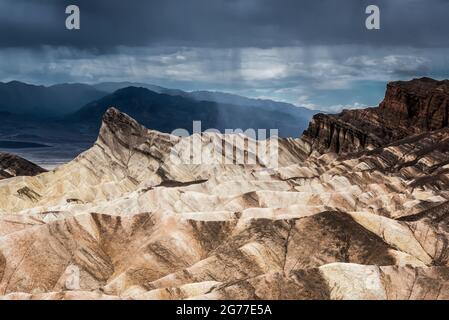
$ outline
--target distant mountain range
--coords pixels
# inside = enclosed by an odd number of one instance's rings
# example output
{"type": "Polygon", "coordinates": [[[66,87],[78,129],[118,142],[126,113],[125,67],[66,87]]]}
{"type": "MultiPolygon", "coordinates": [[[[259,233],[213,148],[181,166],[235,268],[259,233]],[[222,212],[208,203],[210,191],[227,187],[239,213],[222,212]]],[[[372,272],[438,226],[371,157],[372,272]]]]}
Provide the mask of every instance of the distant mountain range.
{"type": "Polygon", "coordinates": [[[120,89],[128,87],[138,87],[145,88],[151,91],[158,93],[162,93],[170,95],[176,95],[187,96],[190,94],[185,91],[177,89],[170,89],[155,85],[135,82],[104,82],[102,83],[91,85],[96,89],[103,92],[112,93],[120,89]]]}
{"type": "Polygon", "coordinates": [[[108,107],[115,106],[128,113],[150,128],[170,133],[175,128],[183,128],[191,131],[193,120],[202,120],[203,129],[214,128],[221,130],[228,129],[278,129],[281,136],[299,137],[307,126],[310,120],[317,111],[299,107],[286,103],[269,100],[253,99],[227,93],[203,91],[188,92],[176,89],[170,89],[150,84],[127,82],[106,82],[93,85],[81,84],[60,84],[47,87],[28,84],[16,81],[5,83],[0,83],[0,113],[25,121],[38,119],[51,121],[64,119],[68,123],[75,122],[83,128],[87,125],[94,133],[99,127],[102,115],[108,107]]]}
{"type": "Polygon", "coordinates": [[[5,83],[0,83],[0,112],[8,112],[20,115],[30,116],[42,118],[53,118],[77,111],[82,106],[89,102],[100,98],[106,94],[91,86],[83,84],[61,84],[48,87],[32,85],[16,81],[5,83]]]}
{"type": "Polygon", "coordinates": [[[198,101],[205,101],[214,102],[218,105],[232,105],[244,107],[256,107],[266,111],[280,111],[290,115],[300,122],[302,128],[306,128],[311,118],[314,115],[322,111],[307,109],[309,108],[299,107],[289,103],[275,101],[268,99],[255,99],[233,94],[215,91],[196,91],[188,92],[177,89],[169,89],[154,85],[141,83],[127,82],[105,82],[93,86],[98,90],[113,93],[114,91],[128,87],[142,87],[157,93],[175,96],[180,96],[198,101]],[[306,123],[303,119],[307,119],[306,123]]]}
{"type": "Polygon", "coordinates": [[[170,95],[151,91],[145,88],[129,87],[119,90],[98,100],[88,104],[74,114],[69,116],[67,120],[72,123],[76,122],[91,125],[92,131],[97,131],[100,125],[102,116],[109,107],[113,106],[118,107],[126,113],[135,118],[149,128],[169,133],[178,128],[185,129],[192,133],[193,121],[201,121],[203,130],[214,128],[224,132],[225,129],[233,129],[238,128],[243,130],[250,129],[279,129],[280,136],[293,136],[297,137],[302,133],[302,129],[307,125],[312,114],[303,115],[298,113],[295,117],[293,113],[274,109],[270,110],[266,107],[246,106],[222,103],[204,100],[197,100],[187,95],[170,95]]]}

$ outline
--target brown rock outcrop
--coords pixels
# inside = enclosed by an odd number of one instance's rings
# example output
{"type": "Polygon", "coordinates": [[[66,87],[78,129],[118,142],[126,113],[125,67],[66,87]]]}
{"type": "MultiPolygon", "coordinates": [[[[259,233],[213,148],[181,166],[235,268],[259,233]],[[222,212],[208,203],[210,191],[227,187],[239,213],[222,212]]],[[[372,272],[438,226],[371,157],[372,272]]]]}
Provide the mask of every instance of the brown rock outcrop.
{"type": "Polygon", "coordinates": [[[360,110],[344,110],[341,114],[331,115],[317,114],[312,120],[309,127],[304,133],[304,137],[313,144],[314,148],[322,152],[346,153],[372,149],[412,135],[444,128],[448,126],[449,110],[449,80],[439,81],[427,78],[388,83],[385,98],[379,107],[360,110]]]}
{"type": "Polygon", "coordinates": [[[438,81],[428,78],[422,78],[406,82],[404,81],[393,82],[388,84],[385,98],[379,107],[382,111],[388,111],[396,115],[394,120],[398,121],[401,126],[403,121],[409,125],[408,132],[415,133],[440,129],[448,126],[449,106],[449,80],[442,81],[438,81]]]}
{"type": "Polygon", "coordinates": [[[15,155],[7,153],[0,152],[0,180],[17,176],[33,176],[45,172],[46,170],[36,165],[29,161],[15,155]]]}

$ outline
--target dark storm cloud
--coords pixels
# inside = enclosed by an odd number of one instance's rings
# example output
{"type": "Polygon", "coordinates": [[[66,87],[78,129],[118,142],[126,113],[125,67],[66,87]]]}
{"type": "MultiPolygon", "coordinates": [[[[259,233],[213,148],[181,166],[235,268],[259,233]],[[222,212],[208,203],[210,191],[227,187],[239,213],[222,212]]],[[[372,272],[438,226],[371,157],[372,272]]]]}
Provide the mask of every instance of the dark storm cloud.
{"type": "Polygon", "coordinates": [[[205,89],[230,92],[260,98],[269,98],[323,110],[335,111],[345,108],[357,108],[378,103],[383,95],[386,82],[424,76],[449,78],[449,18],[449,0],[157,0],[0,0],[0,81],[18,80],[38,84],[69,82],[96,83],[106,81],[129,81],[150,83],[187,90],[205,89]],[[65,7],[71,4],[77,4],[81,10],[81,31],[70,31],[65,29],[65,7]],[[368,31],[365,27],[365,8],[371,4],[379,5],[381,12],[381,31],[368,31]]]}
{"type": "Polygon", "coordinates": [[[158,0],[134,0],[130,1],[116,0],[0,0],[0,47],[35,47],[43,45],[60,46],[70,46],[78,48],[97,48],[102,51],[112,51],[118,46],[151,46],[222,47],[260,47],[327,44],[359,44],[425,47],[448,47],[449,13],[449,0],[319,0],[158,0]],[[377,4],[381,9],[381,31],[367,31],[364,26],[365,9],[368,4],[377,4]],[[69,31],[65,29],[65,6],[76,3],[81,9],[81,31],[69,31]]]}

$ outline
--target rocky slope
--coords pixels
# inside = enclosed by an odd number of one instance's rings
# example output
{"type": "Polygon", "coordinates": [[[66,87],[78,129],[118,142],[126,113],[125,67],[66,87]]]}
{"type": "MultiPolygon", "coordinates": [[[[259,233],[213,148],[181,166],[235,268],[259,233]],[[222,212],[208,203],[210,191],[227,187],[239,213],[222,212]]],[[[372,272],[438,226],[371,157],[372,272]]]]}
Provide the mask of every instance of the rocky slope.
{"type": "Polygon", "coordinates": [[[449,80],[439,81],[427,78],[421,78],[406,82],[402,81],[394,82],[388,84],[384,101],[376,108],[370,108],[362,110],[346,110],[337,115],[327,115],[319,114],[314,117],[308,128],[304,133],[305,137],[309,138],[314,147],[324,152],[328,151],[340,153],[351,152],[375,148],[409,136],[447,127],[449,116],[449,80]]]}
{"type": "Polygon", "coordinates": [[[449,299],[449,128],[443,128],[384,143],[380,147],[353,153],[320,153],[314,150],[310,138],[269,140],[252,143],[242,135],[224,135],[209,133],[181,138],[146,129],[128,116],[112,108],[104,116],[99,136],[94,146],[69,163],[53,171],[32,177],[19,177],[0,181],[0,295],[5,299],[449,299]],[[202,146],[202,165],[195,159],[198,146],[202,146]],[[270,151],[272,146],[278,147],[276,164],[270,151]],[[226,149],[229,139],[235,139],[235,148],[226,149]],[[256,150],[261,150],[250,164],[248,158],[256,150]],[[240,155],[247,159],[245,166],[237,162],[240,155]]]}
{"type": "Polygon", "coordinates": [[[33,176],[45,172],[46,170],[24,159],[12,154],[0,152],[0,180],[17,176],[33,176]]]}

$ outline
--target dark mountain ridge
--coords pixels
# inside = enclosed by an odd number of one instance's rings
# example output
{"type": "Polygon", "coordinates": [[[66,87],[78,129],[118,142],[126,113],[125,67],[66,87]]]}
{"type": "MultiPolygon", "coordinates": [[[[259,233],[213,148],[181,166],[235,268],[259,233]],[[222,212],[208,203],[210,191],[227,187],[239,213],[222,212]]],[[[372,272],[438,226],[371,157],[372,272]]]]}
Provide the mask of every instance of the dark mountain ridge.
{"type": "Polygon", "coordinates": [[[98,130],[103,115],[109,107],[116,107],[136,119],[144,125],[152,129],[169,133],[178,128],[185,129],[192,133],[193,121],[201,121],[203,130],[213,128],[224,132],[225,129],[279,129],[280,136],[288,136],[299,137],[303,123],[298,123],[298,119],[285,112],[274,110],[265,110],[256,107],[242,106],[205,101],[201,101],[188,97],[156,93],[145,88],[129,87],[117,91],[94,102],[88,104],[80,110],[66,118],[71,122],[89,124],[94,131],[98,130]]]}
{"type": "MultiPolygon", "coordinates": [[[[175,122],[170,125],[169,120],[173,115],[174,109],[179,109],[175,112],[191,120],[189,129],[193,120],[200,120],[210,126],[221,130],[227,128],[278,128],[282,136],[289,136],[298,137],[307,126],[312,117],[317,111],[295,106],[287,103],[261,99],[253,99],[233,94],[220,92],[200,91],[188,92],[176,89],[170,89],[155,85],[129,82],[107,82],[91,85],[76,83],[43,86],[28,84],[17,81],[13,81],[6,83],[0,83],[0,114],[11,122],[17,123],[18,128],[29,125],[36,126],[36,120],[43,121],[42,126],[47,127],[57,120],[65,118],[69,120],[71,115],[87,105],[92,105],[102,98],[117,91],[130,87],[144,88],[155,93],[174,97],[158,97],[170,106],[167,110],[159,103],[160,110],[154,106],[158,105],[153,98],[152,107],[141,113],[145,118],[139,119],[139,113],[135,113],[136,118],[163,131],[179,126],[180,117],[174,117],[175,122]],[[154,121],[148,122],[148,110],[156,113],[154,119],[164,121],[159,124],[154,121]],[[198,106],[212,109],[207,112],[198,110],[198,106]],[[187,114],[189,107],[193,108],[191,116],[187,114]],[[252,115],[237,119],[243,114],[252,115]],[[165,109],[170,114],[162,115],[165,109]],[[215,121],[210,121],[210,117],[216,117],[215,121]]],[[[127,105],[132,100],[138,100],[142,96],[133,98],[128,94],[123,102],[127,105]]],[[[145,107],[142,100],[141,107],[145,107]]],[[[184,127],[185,121],[181,122],[184,127]]],[[[150,102],[150,98],[145,102],[150,102]]],[[[92,121],[88,121],[90,125],[92,121]]]]}
{"type": "Polygon", "coordinates": [[[276,101],[268,99],[262,99],[250,98],[234,94],[223,92],[202,90],[189,92],[177,89],[170,89],[155,85],[141,83],[125,82],[106,82],[92,85],[99,90],[111,93],[117,90],[132,86],[145,88],[157,93],[167,94],[174,96],[180,96],[198,101],[205,101],[214,102],[224,108],[229,105],[236,105],[244,107],[256,107],[266,111],[281,111],[289,114],[297,119],[299,124],[305,129],[314,114],[323,111],[313,110],[288,103],[276,101]]]}
{"type": "Polygon", "coordinates": [[[61,116],[65,114],[74,112],[83,105],[93,100],[98,99],[106,94],[88,85],[82,84],[60,84],[47,87],[28,84],[17,81],[12,81],[7,83],[0,83],[0,112],[12,113],[17,115],[30,116],[42,118],[53,118],[61,116]]]}

